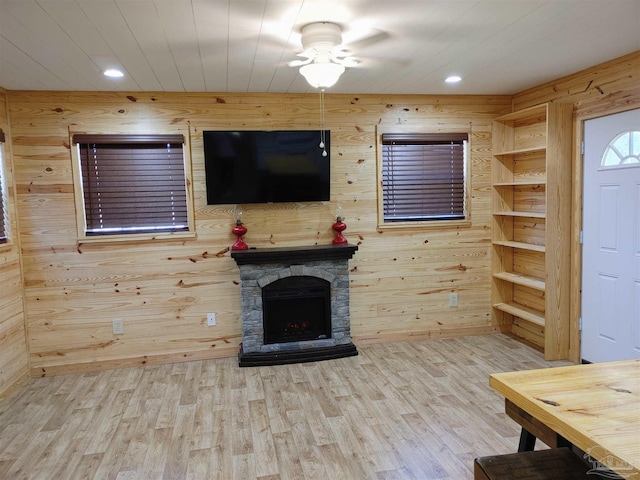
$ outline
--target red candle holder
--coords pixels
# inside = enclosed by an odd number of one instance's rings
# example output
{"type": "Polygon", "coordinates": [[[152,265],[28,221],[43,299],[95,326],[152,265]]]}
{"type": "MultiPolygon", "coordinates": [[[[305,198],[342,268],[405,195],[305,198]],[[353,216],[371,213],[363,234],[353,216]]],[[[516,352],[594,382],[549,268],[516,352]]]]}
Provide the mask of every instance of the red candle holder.
{"type": "Polygon", "coordinates": [[[235,250],[247,250],[249,249],[248,245],[244,242],[243,237],[247,232],[247,228],[243,225],[241,221],[237,221],[235,226],[233,227],[231,231],[237,238],[235,242],[230,249],[235,250]]]}
{"type": "Polygon", "coordinates": [[[341,234],[348,226],[343,222],[341,217],[337,217],[336,222],[332,225],[332,229],[337,233],[331,244],[338,245],[347,244],[348,242],[346,238],[341,234]]]}

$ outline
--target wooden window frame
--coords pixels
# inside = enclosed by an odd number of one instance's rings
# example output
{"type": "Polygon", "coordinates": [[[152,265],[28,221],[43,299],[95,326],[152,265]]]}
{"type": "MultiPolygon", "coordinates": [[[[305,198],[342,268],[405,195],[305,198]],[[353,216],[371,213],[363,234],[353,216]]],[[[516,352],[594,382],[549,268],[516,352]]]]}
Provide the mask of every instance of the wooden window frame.
{"type": "Polygon", "coordinates": [[[78,243],[97,243],[132,242],[158,240],[178,240],[196,238],[193,202],[193,194],[189,136],[180,134],[133,135],[127,134],[98,134],[72,133],[70,138],[74,184],[74,193],[76,208],[76,218],[78,243]],[[82,145],[93,143],[100,144],[116,144],[165,143],[181,143],[184,169],[185,184],[187,228],[183,230],[172,231],[160,230],[142,230],[138,232],[124,233],[110,233],[104,234],[87,232],[87,215],[83,182],[82,162],[80,149],[82,145]]]}
{"type": "Polygon", "coordinates": [[[452,129],[437,132],[414,129],[408,129],[395,126],[387,128],[378,128],[376,134],[377,160],[377,180],[378,230],[393,229],[419,229],[470,227],[471,223],[470,180],[471,151],[470,142],[471,135],[468,130],[452,129]],[[394,135],[407,138],[412,136],[426,138],[430,136],[434,138],[455,137],[466,135],[465,147],[463,161],[464,181],[464,218],[446,219],[425,219],[401,221],[391,221],[385,220],[384,209],[384,200],[383,177],[384,168],[383,147],[383,135],[394,135]]]}

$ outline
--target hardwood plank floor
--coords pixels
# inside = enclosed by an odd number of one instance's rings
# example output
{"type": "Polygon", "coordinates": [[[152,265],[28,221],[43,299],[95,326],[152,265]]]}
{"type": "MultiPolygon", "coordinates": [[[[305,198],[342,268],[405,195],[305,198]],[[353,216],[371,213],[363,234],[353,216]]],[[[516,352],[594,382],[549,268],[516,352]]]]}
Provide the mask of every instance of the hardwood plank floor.
{"type": "Polygon", "coordinates": [[[487,385],[489,373],[564,365],[569,362],[545,362],[540,353],[504,335],[494,335],[360,346],[358,356],[329,361],[279,366],[238,368],[236,358],[220,359],[33,379],[0,405],[0,479],[138,479],[258,479],[262,480],[361,479],[472,479],[472,463],[475,456],[515,452],[520,428],[504,414],[504,399],[487,385]]]}

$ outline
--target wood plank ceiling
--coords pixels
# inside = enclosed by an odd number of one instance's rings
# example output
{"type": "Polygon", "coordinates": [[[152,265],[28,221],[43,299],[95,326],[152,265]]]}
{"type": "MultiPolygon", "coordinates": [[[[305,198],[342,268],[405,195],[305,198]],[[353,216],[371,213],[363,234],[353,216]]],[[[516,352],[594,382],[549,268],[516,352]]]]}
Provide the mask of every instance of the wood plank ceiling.
{"type": "Polygon", "coordinates": [[[511,94],[640,49],[640,0],[406,0],[384,1],[360,0],[0,0],[0,86],[12,90],[259,92],[301,93],[313,90],[295,68],[286,65],[300,50],[300,27],[314,21],[333,21],[344,27],[343,41],[361,64],[348,70],[331,90],[336,93],[511,94]],[[101,74],[106,67],[118,67],[127,73],[122,79],[108,79],[101,74]],[[464,81],[454,86],[442,82],[450,74],[462,75],[464,81]]]}

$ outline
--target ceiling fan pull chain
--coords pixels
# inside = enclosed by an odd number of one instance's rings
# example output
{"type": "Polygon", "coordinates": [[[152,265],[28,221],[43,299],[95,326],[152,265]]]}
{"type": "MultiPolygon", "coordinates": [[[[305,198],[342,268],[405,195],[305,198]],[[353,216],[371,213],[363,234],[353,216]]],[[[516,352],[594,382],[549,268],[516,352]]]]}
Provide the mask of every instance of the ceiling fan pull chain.
{"type": "Polygon", "coordinates": [[[322,87],[320,90],[320,133],[321,137],[319,147],[323,149],[322,156],[325,157],[327,156],[325,145],[325,118],[324,107],[325,109],[324,102],[324,90],[322,87]]]}

